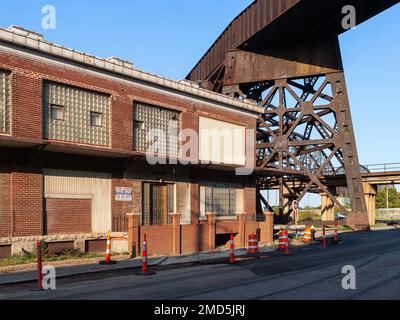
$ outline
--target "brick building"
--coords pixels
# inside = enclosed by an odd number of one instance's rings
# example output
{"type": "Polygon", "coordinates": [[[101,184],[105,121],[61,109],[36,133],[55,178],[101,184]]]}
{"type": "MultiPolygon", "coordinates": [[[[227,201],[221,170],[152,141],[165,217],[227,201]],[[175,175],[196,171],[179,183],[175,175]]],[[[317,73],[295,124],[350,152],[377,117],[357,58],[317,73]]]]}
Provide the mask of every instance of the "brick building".
{"type": "Polygon", "coordinates": [[[271,241],[272,223],[270,216],[263,222],[256,221],[255,178],[253,174],[239,175],[236,170],[254,166],[254,136],[258,114],[262,111],[257,105],[210,92],[188,81],[174,81],[137,70],[131,63],[115,58],[103,59],[47,42],[40,34],[17,27],[0,30],[0,256],[15,251],[39,238],[43,238],[52,243],[85,248],[96,247],[95,242],[103,239],[108,230],[120,239],[121,251],[129,250],[132,243],[138,244],[145,232],[150,240],[150,252],[157,254],[176,254],[213,249],[232,229],[237,235],[240,245],[244,246],[246,234],[258,230],[265,242],[271,241]]]}

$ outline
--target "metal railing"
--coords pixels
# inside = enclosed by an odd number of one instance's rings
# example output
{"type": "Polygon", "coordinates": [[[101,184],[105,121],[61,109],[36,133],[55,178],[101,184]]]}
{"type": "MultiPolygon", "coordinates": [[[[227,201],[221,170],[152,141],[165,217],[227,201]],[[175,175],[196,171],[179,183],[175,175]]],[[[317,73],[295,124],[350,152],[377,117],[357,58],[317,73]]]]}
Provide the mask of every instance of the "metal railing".
{"type": "Polygon", "coordinates": [[[369,172],[374,173],[383,173],[400,171],[400,163],[380,163],[382,164],[377,164],[365,165],[364,167],[368,169],[369,172]]]}
{"type": "Polygon", "coordinates": [[[112,228],[113,232],[128,232],[128,219],[126,215],[122,216],[122,215],[118,216],[113,216],[112,221],[112,228]]]}

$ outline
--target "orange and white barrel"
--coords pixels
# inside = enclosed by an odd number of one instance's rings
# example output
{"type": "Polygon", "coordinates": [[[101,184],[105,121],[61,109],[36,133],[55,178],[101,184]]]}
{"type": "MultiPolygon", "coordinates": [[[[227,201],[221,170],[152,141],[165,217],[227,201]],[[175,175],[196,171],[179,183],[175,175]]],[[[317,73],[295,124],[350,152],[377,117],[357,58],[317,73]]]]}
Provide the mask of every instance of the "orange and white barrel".
{"type": "Polygon", "coordinates": [[[281,246],[282,244],[282,250],[285,250],[288,242],[288,234],[287,230],[283,230],[282,233],[282,239],[281,244],[282,242],[281,246]]]}
{"type": "Polygon", "coordinates": [[[285,234],[282,228],[280,228],[279,235],[279,241],[278,250],[284,250],[286,245],[285,238],[285,234]]]}
{"type": "Polygon", "coordinates": [[[306,243],[310,243],[312,239],[311,227],[310,226],[306,226],[304,233],[304,235],[303,242],[306,243]]]}
{"type": "Polygon", "coordinates": [[[287,228],[286,227],[284,234],[285,232],[285,254],[288,255],[290,254],[289,249],[289,233],[287,228]]]}
{"type": "Polygon", "coordinates": [[[249,235],[248,249],[248,253],[258,253],[258,242],[257,235],[254,233],[249,235]]]}

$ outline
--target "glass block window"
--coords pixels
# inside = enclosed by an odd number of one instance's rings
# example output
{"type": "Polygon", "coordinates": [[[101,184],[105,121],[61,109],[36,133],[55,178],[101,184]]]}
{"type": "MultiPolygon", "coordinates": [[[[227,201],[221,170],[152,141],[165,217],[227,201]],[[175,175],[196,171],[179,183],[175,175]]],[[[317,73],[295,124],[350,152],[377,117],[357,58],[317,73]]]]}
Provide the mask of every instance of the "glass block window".
{"type": "Polygon", "coordinates": [[[205,187],[205,208],[206,212],[213,212],[217,216],[236,216],[236,189],[230,188],[225,185],[219,183],[212,187],[205,187]]]}
{"type": "Polygon", "coordinates": [[[46,82],[44,86],[44,138],[49,139],[103,146],[108,146],[110,142],[110,99],[108,95],[61,84],[46,82]]]}
{"type": "Polygon", "coordinates": [[[149,105],[141,103],[137,103],[134,107],[134,150],[147,152],[153,144],[157,144],[158,153],[178,156],[179,150],[179,141],[178,137],[180,125],[179,120],[180,112],[164,108],[149,105]],[[155,136],[149,135],[152,128],[159,131],[154,131],[155,136]]]}
{"type": "Polygon", "coordinates": [[[10,133],[10,82],[9,84],[10,78],[10,73],[5,71],[0,71],[0,133],[10,133]]]}

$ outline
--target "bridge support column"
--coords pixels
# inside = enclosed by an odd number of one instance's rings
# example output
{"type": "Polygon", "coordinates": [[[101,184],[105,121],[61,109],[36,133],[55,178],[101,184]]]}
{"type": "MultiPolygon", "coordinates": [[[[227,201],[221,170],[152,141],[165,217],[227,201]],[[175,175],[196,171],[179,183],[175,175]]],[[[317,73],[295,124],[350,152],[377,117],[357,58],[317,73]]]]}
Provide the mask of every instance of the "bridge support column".
{"type": "Polygon", "coordinates": [[[323,193],[321,195],[321,220],[324,221],[333,221],[335,218],[335,208],[334,203],[330,197],[327,194],[323,193]]]}
{"type": "Polygon", "coordinates": [[[363,183],[364,192],[368,215],[369,223],[371,225],[375,225],[376,221],[376,201],[377,187],[374,185],[367,183],[363,183]]]}

